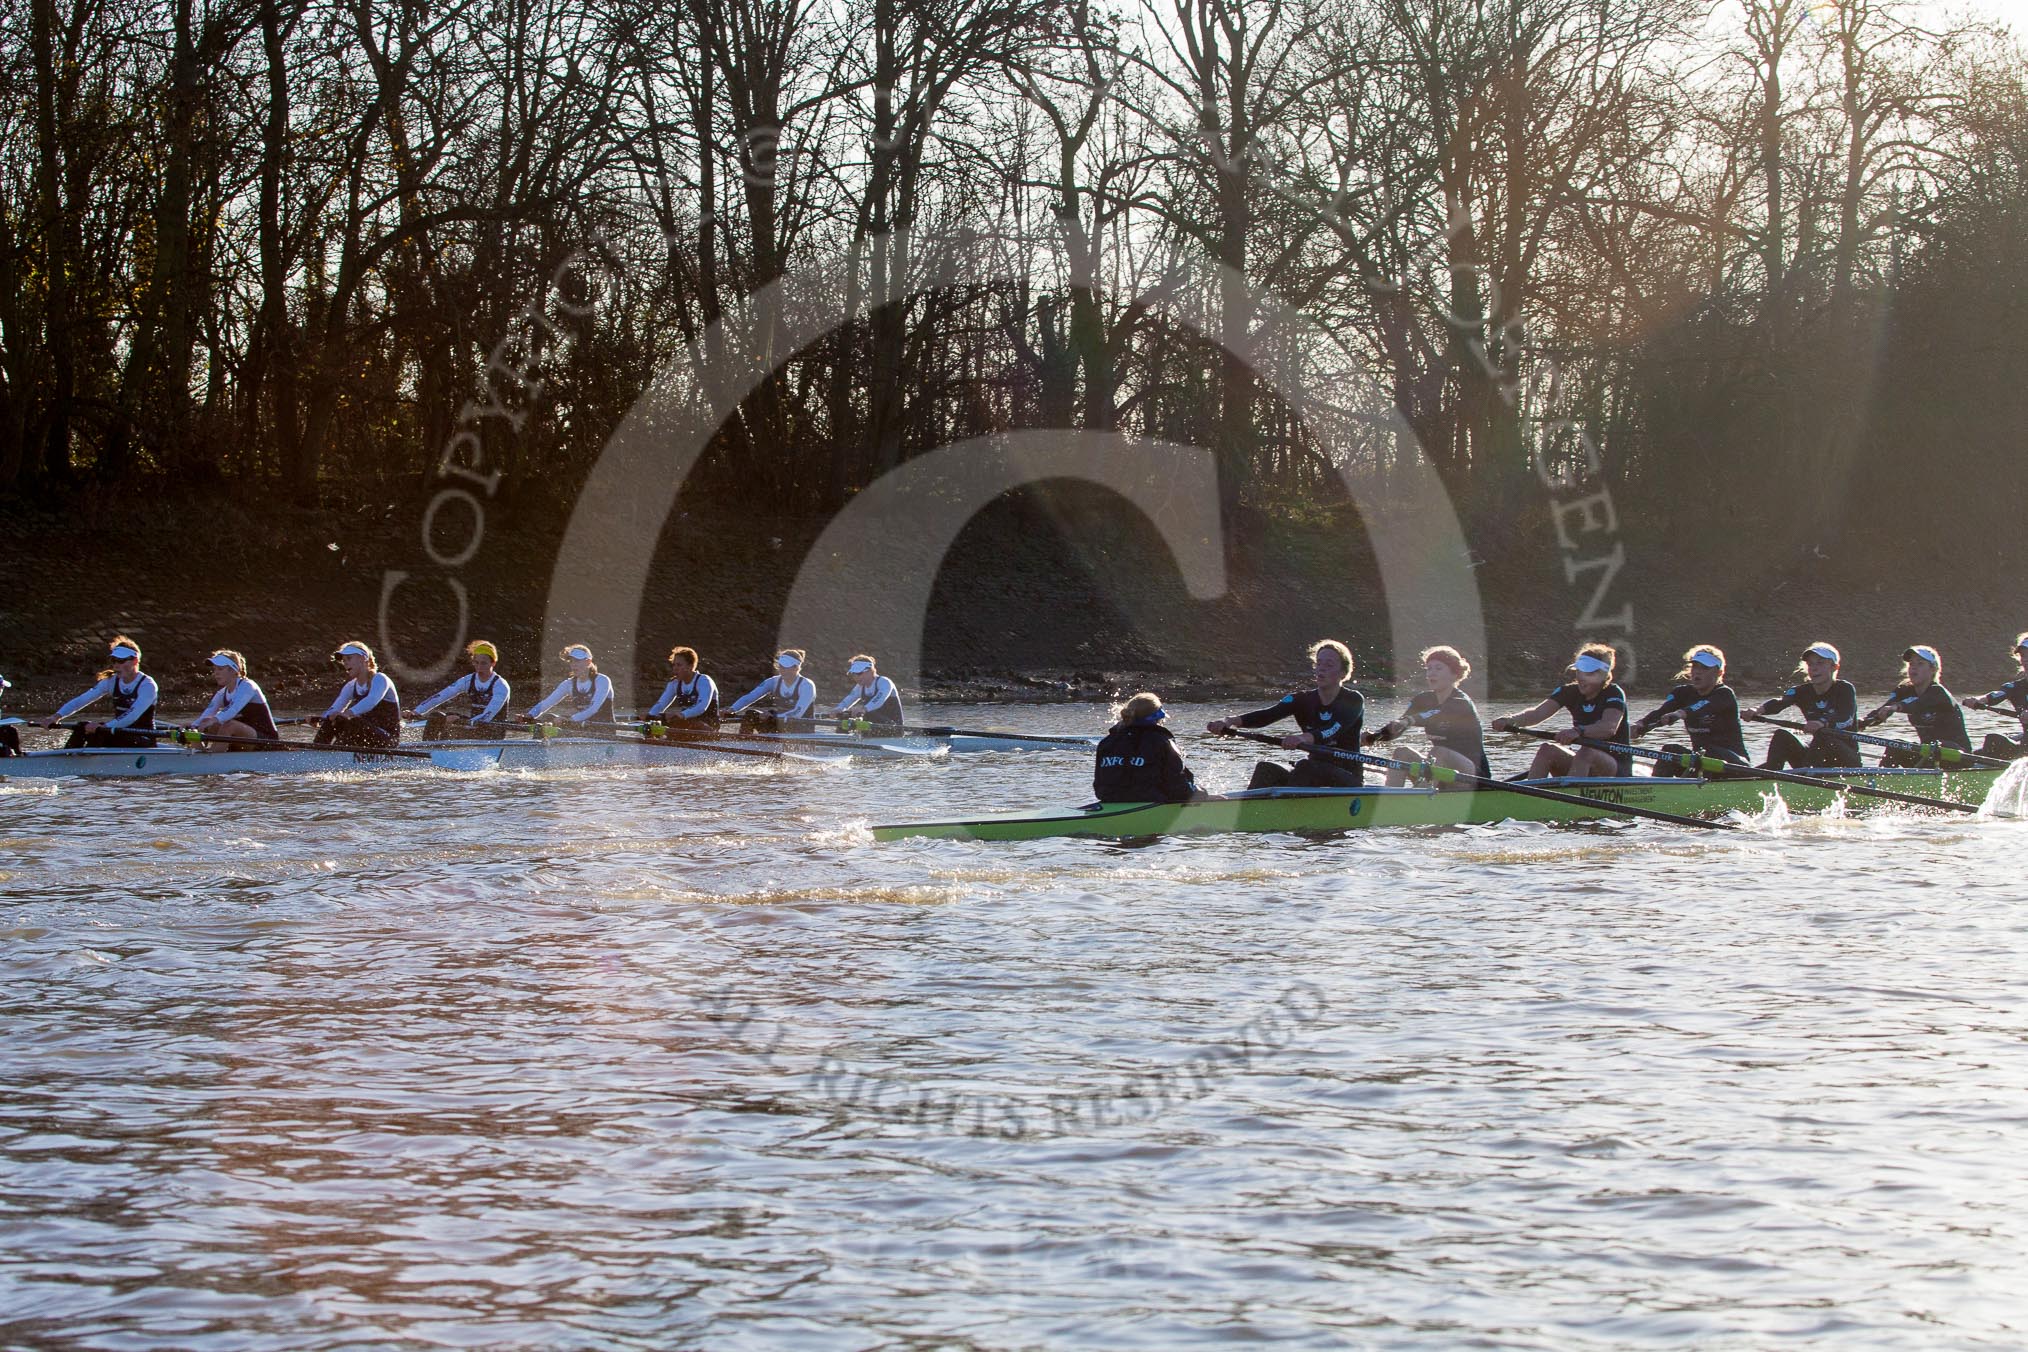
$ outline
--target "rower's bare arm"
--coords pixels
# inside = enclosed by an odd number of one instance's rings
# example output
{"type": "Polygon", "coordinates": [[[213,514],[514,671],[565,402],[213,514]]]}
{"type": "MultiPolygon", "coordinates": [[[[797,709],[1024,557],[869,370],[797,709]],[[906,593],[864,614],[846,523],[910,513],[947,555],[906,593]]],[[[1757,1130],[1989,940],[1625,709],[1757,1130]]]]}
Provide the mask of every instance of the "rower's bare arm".
{"type": "Polygon", "coordinates": [[[1551,715],[1559,707],[1554,700],[1545,699],[1532,708],[1519,714],[1506,716],[1494,719],[1491,726],[1496,731],[1533,726],[1551,715]]]}

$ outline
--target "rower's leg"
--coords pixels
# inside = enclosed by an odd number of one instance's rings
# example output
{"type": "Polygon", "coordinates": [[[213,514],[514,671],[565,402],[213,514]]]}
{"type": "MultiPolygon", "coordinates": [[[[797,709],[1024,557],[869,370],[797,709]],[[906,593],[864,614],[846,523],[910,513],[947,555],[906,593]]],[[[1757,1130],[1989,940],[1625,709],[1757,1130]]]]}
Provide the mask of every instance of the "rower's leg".
{"type": "MultiPolygon", "coordinates": [[[[241,721],[235,720],[219,725],[211,730],[210,736],[237,740],[261,740],[261,734],[251,726],[241,721]]],[[[238,749],[243,749],[217,743],[203,743],[199,749],[214,751],[224,751],[238,749]]]]}
{"type": "Polygon", "coordinates": [[[1560,746],[1545,744],[1537,748],[1527,778],[1550,778],[1567,776],[1572,773],[1573,755],[1569,750],[1560,746]]]}
{"type": "Polygon", "coordinates": [[[1277,763],[1264,761],[1256,763],[1248,785],[1248,790],[1281,787],[1287,785],[1291,778],[1291,770],[1277,763]]]}
{"type": "Polygon", "coordinates": [[[319,725],[312,739],[312,744],[318,746],[328,746],[333,744],[337,735],[338,725],[335,721],[327,721],[319,725]]]}
{"type": "Polygon", "coordinates": [[[1767,756],[1763,762],[1761,768],[1779,771],[1790,768],[1802,769],[1810,768],[1813,762],[1813,755],[1792,732],[1786,729],[1777,729],[1771,735],[1767,756]]]}
{"type": "Polygon", "coordinates": [[[1287,782],[1289,787],[1319,788],[1351,788],[1364,786],[1363,776],[1356,767],[1329,765],[1315,759],[1304,759],[1290,771],[1287,782]]]}
{"type": "Polygon", "coordinates": [[[1611,753],[1590,747],[1582,747],[1574,750],[1568,774],[1573,777],[1622,777],[1622,769],[1618,761],[1611,753]]]}
{"type": "Polygon", "coordinates": [[[422,735],[423,741],[437,741],[446,740],[449,736],[449,716],[440,711],[428,715],[422,735]]]}
{"type": "Polygon", "coordinates": [[[1883,768],[1914,768],[1921,764],[1922,760],[1920,753],[1899,747],[1892,747],[1884,749],[1880,763],[1883,768]]]}
{"type": "MultiPolygon", "coordinates": [[[[1650,773],[1653,778],[1681,778],[1686,776],[1686,772],[1677,764],[1666,762],[1653,762],[1650,773]]],[[[1689,754],[1690,748],[1682,744],[1668,743],[1659,748],[1665,755],[1683,756],[1689,754]]]]}
{"type": "Polygon", "coordinates": [[[18,732],[14,726],[0,727],[0,757],[17,757],[22,754],[18,732]]]}
{"type": "Polygon", "coordinates": [[[2028,743],[2028,738],[2024,738],[2024,742],[2017,742],[1997,733],[1989,733],[1985,737],[1980,754],[1986,757],[1996,759],[2017,759],[2023,756],[2024,743],[2028,743]]]}
{"type": "MultiPolygon", "coordinates": [[[[1460,753],[1445,748],[1431,747],[1427,758],[1435,765],[1455,771],[1461,774],[1489,777],[1489,772],[1460,753]]],[[[1438,783],[1437,788],[1470,788],[1467,784],[1457,783],[1447,784],[1438,783]]]]}
{"type": "Polygon", "coordinates": [[[81,726],[71,730],[70,735],[63,749],[72,750],[88,747],[92,744],[81,726]]]}

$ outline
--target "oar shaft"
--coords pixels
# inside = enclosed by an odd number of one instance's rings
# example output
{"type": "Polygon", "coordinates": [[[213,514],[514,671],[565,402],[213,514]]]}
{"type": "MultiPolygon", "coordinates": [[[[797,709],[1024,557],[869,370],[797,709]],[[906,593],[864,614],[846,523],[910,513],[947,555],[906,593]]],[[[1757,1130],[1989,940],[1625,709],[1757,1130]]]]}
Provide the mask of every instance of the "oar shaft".
{"type": "MultiPolygon", "coordinates": [[[[1491,779],[1446,768],[1438,768],[1438,775],[1443,781],[1467,784],[1477,789],[1505,792],[1578,806],[1611,814],[1652,819],[1671,824],[1711,830],[1734,830],[1730,823],[1707,820],[1606,801],[1514,782],[1491,779]]],[[[1311,749],[1323,755],[1346,761],[1415,773],[1422,769],[1418,763],[1399,761],[1366,753],[1320,747],[1311,749]]],[[[1280,739],[1269,735],[1230,728],[1226,735],[1280,747],[1280,739]]]]}
{"type": "MultiPolygon", "coordinates": [[[[1617,754],[1627,754],[1663,762],[1685,763],[1686,759],[1711,776],[1753,779],[1847,792],[1914,805],[1976,814],[1979,810],[1977,806],[1921,795],[1917,795],[1825,778],[1744,765],[1694,753],[1686,758],[1667,752],[1589,738],[1580,738],[1579,743],[1617,754]]],[[[1516,728],[1509,731],[1522,735],[1546,739],[1554,737],[1554,733],[1534,728],[1516,728]]]]}
{"type": "MultiPolygon", "coordinates": [[[[1941,743],[1919,743],[1854,730],[1830,729],[1828,735],[1850,738],[1861,743],[1925,754],[1934,753],[1941,764],[1961,764],[1989,768],[2006,768],[2012,763],[1979,756],[1965,749],[1941,743]]],[[[1808,731],[1804,724],[1762,716],[1756,720],[1770,726],[1802,732],[1808,731]]]]}

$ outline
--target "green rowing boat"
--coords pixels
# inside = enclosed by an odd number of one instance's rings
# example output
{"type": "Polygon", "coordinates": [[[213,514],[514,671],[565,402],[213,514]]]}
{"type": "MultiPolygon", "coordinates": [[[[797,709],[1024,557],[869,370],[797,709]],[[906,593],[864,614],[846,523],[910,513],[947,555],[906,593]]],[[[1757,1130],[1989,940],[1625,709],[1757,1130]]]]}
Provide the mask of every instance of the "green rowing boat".
{"type": "Polygon", "coordinates": [[[1728,812],[1757,813],[1778,796],[1792,812],[1819,812],[1842,800],[1851,808],[1880,806],[1879,800],[1839,794],[1835,786],[1844,783],[1980,804],[2002,770],[1871,769],[1818,772],[1823,787],[1745,779],[1593,778],[1525,781],[1530,785],[1597,801],[1598,809],[1495,790],[1437,790],[1425,788],[1263,789],[1170,804],[1105,804],[940,821],[874,826],[873,835],[879,842],[918,838],[1008,841],[1070,836],[1126,838],[1231,832],[1324,832],[1383,827],[1458,825],[1506,821],[1571,822],[1614,818],[1613,806],[1631,806],[1683,815],[1712,816],[1728,812]]]}

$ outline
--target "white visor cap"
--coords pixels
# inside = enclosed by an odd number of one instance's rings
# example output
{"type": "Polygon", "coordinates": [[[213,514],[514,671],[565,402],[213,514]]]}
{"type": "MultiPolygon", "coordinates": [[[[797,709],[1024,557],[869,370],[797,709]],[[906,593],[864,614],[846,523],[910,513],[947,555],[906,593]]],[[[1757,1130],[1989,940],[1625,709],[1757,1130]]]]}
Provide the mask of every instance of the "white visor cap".
{"type": "Polygon", "coordinates": [[[1690,661],[1695,665],[1711,669],[1721,669],[1724,665],[1723,659],[1714,653],[1707,651],[1698,651],[1691,654],[1690,661]]]}
{"type": "Polygon", "coordinates": [[[362,645],[356,642],[348,642],[340,647],[335,655],[340,657],[350,655],[369,656],[368,650],[362,645]]]}
{"type": "Polygon", "coordinates": [[[797,668],[802,664],[792,654],[782,653],[776,659],[776,665],[784,670],[792,670],[797,668]]]}
{"type": "Polygon", "coordinates": [[[871,672],[874,668],[873,663],[863,660],[855,660],[848,665],[848,674],[856,675],[871,672]]]}
{"type": "Polygon", "coordinates": [[[134,647],[124,644],[120,644],[111,648],[108,655],[112,660],[124,661],[140,656],[139,651],[134,647]]]}
{"type": "Polygon", "coordinates": [[[1841,663],[1841,656],[1838,650],[1828,643],[1817,643],[1806,649],[1803,657],[1818,657],[1836,663],[1841,663]]]}
{"type": "Polygon", "coordinates": [[[1581,654],[1574,660],[1573,665],[1577,672],[1590,674],[1603,673],[1612,671],[1612,664],[1588,654],[1581,654]]]}
{"type": "Polygon", "coordinates": [[[238,664],[230,658],[220,654],[215,654],[208,659],[210,665],[218,667],[237,669],[238,664]]]}
{"type": "Polygon", "coordinates": [[[1912,645],[1904,654],[1905,660],[1910,657],[1922,660],[1933,667],[1940,667],[1940,659],[1935,649],[1927,645],[1912,645]]]}
{"type": "Polygon", "coordinates": [[[581,644],[572,646],[564,650],[563,656],[569,659],[588,661],[592,660],[593,655],[589,648],[581,644]]]}

